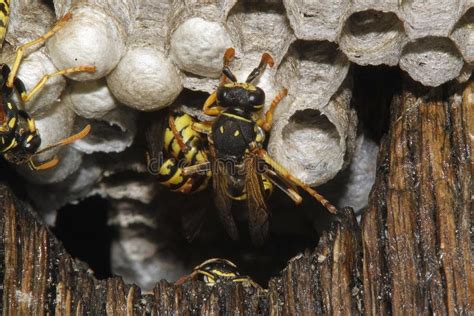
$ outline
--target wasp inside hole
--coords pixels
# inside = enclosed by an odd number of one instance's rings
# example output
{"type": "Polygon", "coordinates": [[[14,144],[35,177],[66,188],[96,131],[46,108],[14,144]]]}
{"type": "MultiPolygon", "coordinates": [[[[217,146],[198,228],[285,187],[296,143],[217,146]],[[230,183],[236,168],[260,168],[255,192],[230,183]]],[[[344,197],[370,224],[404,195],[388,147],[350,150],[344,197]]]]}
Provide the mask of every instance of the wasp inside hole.
{"type": "MultiPolygon", "coordinates": [[[[18,164],[22,164],[27,163],[32,170],[43,170],[51,168],[55,166],[59,163],[59,159],[55,157],[48,161],[38,164],[34,161],[34,157],[51,149],[68,144],[87,136],[91,129],[90,125],[85,126],[79,133],[70,136],[54,144],[47,146],[40,150],[38,150],[41,144],[40,134],[35,125],[35,121],[26,111],[19,109],[18,105],[13,101],[13,94],[18,93],[23,103],[27,102],[41,90],[49,79],[56,76],[79,72],[94,72],[96,67],[90,66],[79,66],[60,70],[50,74],[46,74],[33,88],[28,94],[23,83],[17,76],[20,65],[26,49],[32,46],[43,43],[61,29],[72,17],[71,13],[68,13],[55,24],[52,29],[42,36],[37,39],[22,45],[17,49],[15,59],[12,68],[5,64],[0,64],[1,71],[0,94],[1,92],[0,109],[0,151],[5,159],[11,163],[18,164]]],[[[3,41],[7,26],[9,10],[9,1],[4,0],[0,2],[5,10],[1,10],[0,19],[4,24],[0,27],[0,36],[3,41]]]]}
{"type": "Polygon", "coordinates": [[[245,82],[238,82],[235,76],[229,68],[229,64],[235,53],[234,48],[228,48],[224,56],[224,65],[219,87],[209,97],[204,104],[203,112],[208,115],[216,117],[212,122],[197,122],[193,124],[193,129],[208,136],[208,161],[200,161],[197,165],[185,167],[182,172],[184,176],[190,176],[203,171],[211,174],[214,192],[214,201],[228,233],[234,240],[238,239],[237,227],[231,212],[232,200],[244,200],[247,204],[249,223],[249,229],[253,243],[257,245],[262,245],[268,236],[270,214],[265,201],[271,192],[274,184],[298,204],[303,200],[297,191],[297,187],[304,189],[331,213],[336,213],[336,208],[322,196],[309,186],[295,177],[269,155],[263,147],[266,133],[270,131],[273,121],[273,114],[278,104],[287,93],[286,88],[277,94],[263,118],[258,118],[257,114],[264,108],[265,100],[265,92],[253,83],[265,70],[267,66],[272,67],[274,63],[270,54],[264,53],[258,66],[250,73],[245,82]]]}
{"type": "Polygon", "coordinates": [[[240,275],[236,265],[232,262],[228,260],[219,258],[212,258],[195,267],[191,273],[181,278],[175,282],[175,285],[180,285],[191,279],[194,280],[200,280],[209,286],[213,286],[218,283],[230,282],[239,283],[245,286],[252,287],[257,290],[263,290],[260,286],[249,277],[244,275],[240,275]]]}

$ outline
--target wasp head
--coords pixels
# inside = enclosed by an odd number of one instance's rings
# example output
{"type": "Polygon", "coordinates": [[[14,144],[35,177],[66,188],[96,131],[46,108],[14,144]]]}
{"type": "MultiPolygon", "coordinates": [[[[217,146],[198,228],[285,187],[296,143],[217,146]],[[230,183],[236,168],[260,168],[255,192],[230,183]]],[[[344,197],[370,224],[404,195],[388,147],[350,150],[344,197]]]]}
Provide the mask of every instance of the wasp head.
{"type": "Polygon", "coordinates": [[[249,83],[243,83],[231,82],[233,83],[228,83],[221,86],[217,89],[217,103],[224,107],[237,107],[245,109],[249,111],[254,112],[261,110],[263,108],[265,101],[265,95],[264,91],[260,88],[249,83]]]}

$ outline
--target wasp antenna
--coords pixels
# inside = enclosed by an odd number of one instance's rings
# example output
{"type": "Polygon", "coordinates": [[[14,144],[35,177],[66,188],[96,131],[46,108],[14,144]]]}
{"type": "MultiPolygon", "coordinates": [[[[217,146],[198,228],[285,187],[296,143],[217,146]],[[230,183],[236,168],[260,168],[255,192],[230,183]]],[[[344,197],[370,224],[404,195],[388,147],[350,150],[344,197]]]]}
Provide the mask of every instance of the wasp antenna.
{"type": "Polygon", "coordinates": [[[208,161],[202,163],[191,166],[190,166],[183,168],[183,175],[186,176],[191,176],[191,175],[199,173],[200,174],[206,174],[210,169],[211,165],[212,164],[208,161]]]}
{"type": "Polygon", "coordinates": [[[270,157],[266,151],[262,149],[257,151],[257,155],[262,159],[269,165],[278,173],[303,189],[313,197],[327,209],[330,213],[335,214],[337,213],[337,209],[327,200],[315,190],[295,177],[290,173],[282,166],[270,157]]]}
{"type": "Polygon", "coordinates": [[[29,165],[31,169],[36,171],[40,170],[44,170],[49,169],[54,167],[59,163],[59,159],[56,157],[58,156],[54,156],[53,159],[39,165],[36,165],[34,162],[32,157],[28,162],[29,165]]]}
{"type": "Polygon", "coordinates": [[[252,70],[247,79],[246,78],[246,83],[250,83],[259,77],[264,72],[267,65],[271,67],[273,67],[274,63],[273,59],[270,54],[266,53],[262,54],[261,60],[258,66],[252,70]]]}
{"type": "Polygon", "coordinates": [[[227,66],[223,68],[223,73],[225,77],[226,77],[233,82],[237,82],[237,78],[235,76],[227,66]]]}
{"type": "Polygon", "coordinates": [[[34,154],[35,156],[50,150],[54,148],[72,143],[87,136],[91,130],[91,126],[89,123],[85,128],[78,133],[64,139],[52,145],[50,145],[38,151],[34,154]]]}
{"type": "Polygon", "coordinates": [[[224,54],[224,67],[227,67],[230,63],[234,57],[235,55],[235,49],[231,47],[232,48],[227,48],[224,54]]]}

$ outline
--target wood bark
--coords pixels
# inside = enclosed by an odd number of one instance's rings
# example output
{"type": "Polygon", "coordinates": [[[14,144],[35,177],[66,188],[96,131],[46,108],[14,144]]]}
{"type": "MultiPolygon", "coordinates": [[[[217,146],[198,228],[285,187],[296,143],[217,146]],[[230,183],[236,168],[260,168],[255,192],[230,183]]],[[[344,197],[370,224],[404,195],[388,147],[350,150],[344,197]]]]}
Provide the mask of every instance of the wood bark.
{"type": "Polygon", "coordinates": [[[246,315],[391,314],[469,314],[474,312],[473,238],[472,233],[473,193],[474,82],[461,86],[445,86],[437,88],[425,88],[406,78],[401,93],[393,100],[390,131],[383,139],[378,161],[377,178],[370,197],[368,209],[364,212],[360,229],[350,209],[343,209],[331,229],[323,234],[315,250],[293,258],[279,276],[272,279],[267,290],[259,291],[233,283],[209,287],[193,280],[179,287],[160,280],[152,293],[142,293],[137,286],[124,283],[120,277],[97,281],[86,265],[70,257],[59,242],[25,203],[16,198],[7,186],[0,184],[0,276],[3,280],[1,308],[4,315],[42,315],[46,314],[73,315],[214,315],[233,314],[246,315]]]}

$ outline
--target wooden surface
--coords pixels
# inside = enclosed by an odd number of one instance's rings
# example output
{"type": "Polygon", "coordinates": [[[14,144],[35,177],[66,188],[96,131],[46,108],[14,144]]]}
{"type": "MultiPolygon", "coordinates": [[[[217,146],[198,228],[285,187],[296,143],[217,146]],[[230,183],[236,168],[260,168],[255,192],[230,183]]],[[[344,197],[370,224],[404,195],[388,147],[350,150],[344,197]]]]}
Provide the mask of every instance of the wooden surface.
{"type": "Polygon", "coordinates": [[[474,289],[472,219],[473,215],[473,172],[472,155],[474,127],[474,82],[463,92],[461,87],[424,88],[407,79],[400,95],[393,101],[390,132],[383,140],[379,156],[376,182],[370,197],[369,207],[363,216],[360,230],[349,208],[342,210],[338,220],[322,237],[315,250],[291,259],[281,275],[271,280],[268,291],[259,291],[237,284],[219,284],[214,287],[208,287],[198,282],[189,282],[178,288],[164,281],[158,282],[153,293],[143,294],[136,286],[124,284],[119,277],[99,281],[95,279],[85,265],[72,259],[57,240],[41,223],[24,203],[16,199],[6,186],[0,186],[0,277],[4,277],[1,290],[3,315],[39,315],[44,314],[71,315],[144,315],[195,315],[254,314],[275,315],[350,314],[474,314],[474,289]]]}

